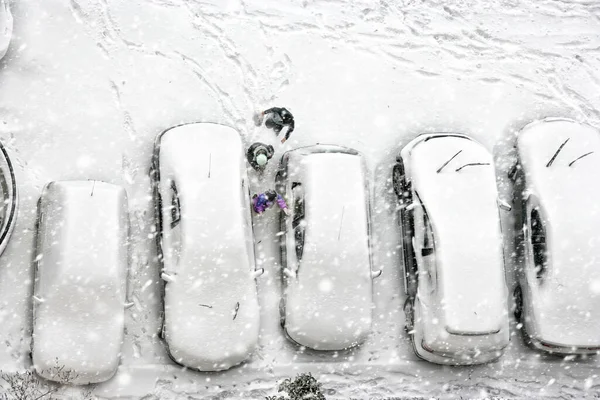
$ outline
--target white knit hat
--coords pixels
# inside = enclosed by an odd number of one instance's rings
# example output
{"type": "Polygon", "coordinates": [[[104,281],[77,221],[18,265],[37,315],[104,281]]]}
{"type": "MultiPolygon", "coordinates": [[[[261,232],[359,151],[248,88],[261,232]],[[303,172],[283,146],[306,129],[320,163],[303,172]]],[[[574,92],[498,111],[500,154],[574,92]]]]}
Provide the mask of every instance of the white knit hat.
{"type": "Polygon", "coordinates": [[[256,156],[256,161],[259,166],[264,166],[266,165],[268,160],[266,155],[262,154],[260,154],[256,156]]]}

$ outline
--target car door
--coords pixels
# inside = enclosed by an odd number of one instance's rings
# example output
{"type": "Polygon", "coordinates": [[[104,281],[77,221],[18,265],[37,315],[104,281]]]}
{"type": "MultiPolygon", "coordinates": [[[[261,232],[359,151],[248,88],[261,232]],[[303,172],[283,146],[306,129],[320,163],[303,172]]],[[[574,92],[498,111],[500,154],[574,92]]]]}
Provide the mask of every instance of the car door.
{"type": "Polygon", "coordinates": [[[251,204],[250,191],[247,181],[247,176],[245,170],[242,173],[240,197],[241,206],[243,215],[243,219],[248,257],[251,270],[255,270],[256,263],[255,260],[255,249],[254,232],[251,214],[250,205],[251,204]]]}
{"type": "MultiPolygon", "coordinates": [[[[36,230],[35,239],[35,249],[33,265],[34,271],[33,294],[33,299],[34,303],[32,312],[33,326],[36,322],[37,303],[43,302],[43,297],[41,293],[39,278],[39,272],[43,261],[43,257],[39,256],[41,249],[43,249],[45,238],[44,232],[40,228],[45,217],[42,208],[42,199],[40,198],[37,204],[37,217],[35,229],[36,230]]],[[[33,336],[32,334],[31,344],[30,348],[33,348],[33,336]]]]}

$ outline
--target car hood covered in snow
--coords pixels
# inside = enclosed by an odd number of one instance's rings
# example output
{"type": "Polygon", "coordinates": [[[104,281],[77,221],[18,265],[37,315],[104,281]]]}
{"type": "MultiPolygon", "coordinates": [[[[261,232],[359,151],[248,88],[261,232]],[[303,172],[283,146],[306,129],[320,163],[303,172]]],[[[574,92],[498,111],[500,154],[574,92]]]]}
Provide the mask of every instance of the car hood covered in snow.
{"type": "Polygon", "coordinates": [[[421,202],[433,228],[436,260],[434,289],[433,293],[418,292],[422,303],[430,305],[439,321],[438,327],[443,327],[449,334],[466,335],[494,334],[508,329],[507,306],[507,289],[505,281],[502,248],[502,239],[497,201],[497,193],[493,160],[491,155],[482,145],[461,135],[442,134],[419,137],[410,149],[408,165],[414,190],[417,195],[416,200],[421,202]]]}
{"type": "Polygon", "coordinates": [[[223,370],[246,360],[255,348],[258,340],[260,314],[255,281],[252,274],[254,270],[254,254],[243,148],[240,136],[234,129],[220,125],[203,123],[183,125],[166,131],[160,138],[159,146],[160,186],[163,221],[163,246],[165,271],[173,279],[165,285],[165,317],[164,334],[171,356],[178,362],[189,367],[205,371],[223,370]],[[171,180],[176,182],[181,214],[179,223],[175,226],[170,225],[172,203],[171,180]]]}
{"type": "MultiPolygon", "coordinates": [[[[304,192],[306,229],[303,256],[298,266],[297,277],[289,279],[286,294],[286,326],[288,334],[299,343],[320,350],[337,350],[353,346],[363,341],[371,330],[372,290],[368,217],[368,197],[364,161],[360,155],[341,152],[310,153],[305,149],[291,152],[288,164],[288,182],[300,182],[304,192]]],[[[287,253],[296,255],[293,250],[287,253]]]]}
{"type": "Polygon", "coordinates": [[[519,133],[518,140],[519,157],[525,175],[526,192],[540,209],[546,230],[548,257],[548,267],[541,280],[537,280],[534,273],[530,283],[536,332],[530,332],[550,343],[567,346],[600,346],[600,182],[597,175],[600,170],[600,135],[594,128],[564,119],[550,119],[530,124],[519,133]],[[548,162],[555,156],[554,161],[547,167],[548,162]]]}

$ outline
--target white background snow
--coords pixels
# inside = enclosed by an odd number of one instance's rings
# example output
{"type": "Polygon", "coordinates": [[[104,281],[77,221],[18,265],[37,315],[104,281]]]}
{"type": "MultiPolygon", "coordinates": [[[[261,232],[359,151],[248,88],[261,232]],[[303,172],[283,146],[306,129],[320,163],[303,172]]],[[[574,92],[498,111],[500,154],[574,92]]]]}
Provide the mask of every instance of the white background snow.
{"type": "MultiPolygon", "coordinates": [[[[506,176],[514,131],[535,118],[564,115],[599,127],[600,123],[600,3],[592,0],[389,1],[173,0],[21,0],[11,2],[15,27],[14,38],[6,57],[0,63],[0,137],[15,164],[21,200],[18,224],[10,244],[0,259],[0,336],[4,344],[0,365],[4,371],[27,367],[30,329],[31,260],[36,203],[45,182],[62,179],[98,179],[126,186],[129,197],[132,251],[130,297],[136,304],[128,311],[122,365],[115,379],[94,389],[102,398],[264,398],[282,378],[309,370],[323,382],[330,398],[380,398],[393,395],[435,397],[579,398],[600,396],[600,365],[597,359],[567,361],[528,350],[515,329],[508,352],[496,364],[454,369],[418,361],[403,330],[404,319],[395,203],[388,180],[395,155],[408,140],[423,131],[450,130],[470,134],[496,153],[500,192],[510,199],[506,176]],[[303,353],[284,338],[279,326],[277,305],[281,294],[276,213],[255,220],[258,262],[268,271],[258,282],[263,324],[260,347],[250,362],[225,373],[205,374],[183,370],[169,360],[159,337],[159,277],[151,231],[153,214],[148,173],[154,137],[169,126],[190,121],[210,121],[232,125],[243,133],[248,144],[257,139],[276,145],[276,159],[287,149],[319,142],[350,146],[364,153],[371,171],[374,197],[375,269],[384,268],[383,276],[375,281],[374,331],[368,342],[354,352],[338,355],[303,353]],[[266,128],[256,128],[251,120],[254,110],[286,105],[295,115],[297,129],[284,147],[266,128]]],[[[254,181],[254,192],[272,186],[274,161],[263,181],[254,181]]],[[[506,236],[505,258],[511,260],[512,234],[506,236]]],[[[506,276],[512,290],[513,272],[509,261],[506,276]]],[[[509,214],[504,214],[504,228],[509,229],[509,214]]]]}

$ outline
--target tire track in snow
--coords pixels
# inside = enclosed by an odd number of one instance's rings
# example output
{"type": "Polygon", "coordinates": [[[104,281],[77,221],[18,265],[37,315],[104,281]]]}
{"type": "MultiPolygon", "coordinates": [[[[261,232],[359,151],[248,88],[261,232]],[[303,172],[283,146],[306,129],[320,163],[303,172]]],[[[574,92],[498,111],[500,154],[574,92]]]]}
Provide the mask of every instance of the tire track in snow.
{"type": "Polygon", "coordinates": [[[131,114],[127,111],[123,105],[121,97],[121,92],[117,84],[114,80],[110,80],[110,86],[116,101],[115,102],[118,109],[122,115],[122,125],[124,130],[128,135],[133,142],[139,138],[138,132],[136,130],[131,114]]]}
{"type": "MultiPolygon", "coordinates": [[[[135,42],[124,37],[119,28],[117,23],[112,16],[108,4],[107,0],[100,0],[102,7],[103,22],[102,26],[104,33],[99,42],[99,47],[108,54],[115,49],[115,43],[121,43],[122,46],[130,50],[152,57],[160,57],[176,64],[188,67],[193,64],[191,71],[196,78],[202,83],[215,95],[215,99],[221,104],[224,113],[230,123],[235,124],[236,120],[234,112],[230,111],[233,108],[222,99],[225,97],[230,98],[230,96],[213,81],[207,77],[210,76],[202,70],[199,63],[195,61],[190,57],[176,51],[168,52],[157,50],[150,50],[142,43],[135,42]],[[179,62],[183,59],[184,63],[179,62]]],[[[121,109],[124,114],[124,127],[126,131],[132,137],[137,137],[137,135],[131,114],[123,108],[120,100],[121,96],[118,87],[113,80],[112,89],[117,93],[118,104],[121,104],[121,109]]]]}
{"type": "MultiPolygon", "coordinates": [[[[209,74],[205,72],[201,64],[186,54],[175,51],[175,53],[201,82],[205,84],[216,96],[215,100],[219,102],[224,113],[229,123],[236,124],[239,119],[239,113],[236,113],[237,108],[233,102],[232,97],[224,90],[220,86],[208,79],[209,74]]],[[[169,56],[161,52],[157,52],[157,54],[165,58],[173,60],[169,56]]]]}
{"type": "MultiPolygon", "coordinates": [[[[222,22],[222,18],[216,16],[216,22],[209,16],[193,10],[187,1],[185,3],[192,18],[192,25],[194,28],[213,40],[217,45],[224,57],[235,65],[243,82],[242,87],[246,105],[245,112],[242,107],[237,105],[235,100],[231,97],[229,93],[223,91],[222,95],[228,98],[230,108],[226,111],[238,130],[244,132],[253,125],[251,119],[245,116],[254,110],[256,102],[254,95],[258,88],[257,73],[249,62],[243,58],[233,41],[227,37],[226,30],[218,25],[218,22],[222,22]],[[198,20],[202,21],[201,25],[198,20]]],[[[198,62],[194,61],[195,64],[199,66],[198,62]]]]}

